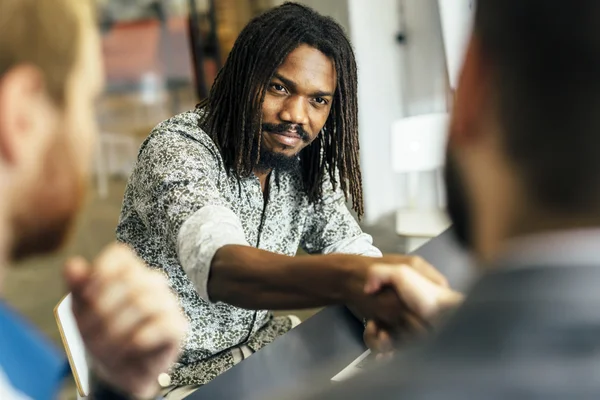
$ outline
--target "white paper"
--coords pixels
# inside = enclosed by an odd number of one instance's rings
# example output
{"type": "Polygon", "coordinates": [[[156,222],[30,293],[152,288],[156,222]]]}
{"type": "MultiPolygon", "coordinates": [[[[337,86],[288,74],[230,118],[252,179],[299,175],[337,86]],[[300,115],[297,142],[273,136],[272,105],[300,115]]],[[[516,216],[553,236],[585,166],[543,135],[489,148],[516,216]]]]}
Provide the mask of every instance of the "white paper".
{"type": "Polygon", "coordinates": [[[346,367],[331,379],[331,381],[340,382],[348,379],[354,376],[364,370],[364,369],[360,367],[360,363],[368,356],[371,354],[371,350],[367,350],[353,361],[346,367]]]}

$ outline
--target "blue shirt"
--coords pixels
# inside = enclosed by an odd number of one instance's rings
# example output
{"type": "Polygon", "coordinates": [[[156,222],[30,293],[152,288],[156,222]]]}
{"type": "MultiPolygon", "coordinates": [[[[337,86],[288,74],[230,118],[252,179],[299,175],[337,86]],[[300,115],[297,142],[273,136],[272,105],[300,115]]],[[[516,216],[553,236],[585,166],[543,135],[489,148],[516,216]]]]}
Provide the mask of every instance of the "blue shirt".
{"type": "Polygon", "coordinates": [[[0,393],[9,390],[23,398],[29,398],[37,400],[56,399],[68,371],[68,364],[60,352],[29,323],[0,301],[0,393]]]}

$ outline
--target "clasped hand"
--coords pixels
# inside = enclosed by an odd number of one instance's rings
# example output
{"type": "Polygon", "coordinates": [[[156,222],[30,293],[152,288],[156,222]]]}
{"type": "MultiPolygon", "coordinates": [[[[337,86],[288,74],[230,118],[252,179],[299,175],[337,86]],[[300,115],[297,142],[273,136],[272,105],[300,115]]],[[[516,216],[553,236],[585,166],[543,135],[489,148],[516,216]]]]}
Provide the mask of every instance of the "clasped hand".
{"type": "Polygon", "coordinates": [[[384,354],[389,354],[397,344],[405,341],[412,336],[426,333],[436,326],[442,314],[457,307],[463,300],[463,295],[451,289],[445,277],[426,261],[417,256],[387,256],[375,262],[368,268],[364,290],[366,297],[360,307],[356,307],[361,314],[367,317],[368,321],[364,333],[365,344],[373,351],[384,354]]]}

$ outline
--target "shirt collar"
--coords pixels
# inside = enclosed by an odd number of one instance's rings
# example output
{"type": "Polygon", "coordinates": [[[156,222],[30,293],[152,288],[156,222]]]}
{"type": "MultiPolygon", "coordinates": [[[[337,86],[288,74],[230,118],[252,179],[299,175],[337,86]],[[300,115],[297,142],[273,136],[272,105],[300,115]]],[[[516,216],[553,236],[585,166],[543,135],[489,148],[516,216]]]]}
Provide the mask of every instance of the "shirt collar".
{"type": "Polygon", "coordinates": [[[577,229],[549,232],[517,237],[506,242],[503,251],[494,264],[519,267],[532,266],[581,266],[600,265],[600,228],[591,228],[587,229],[577,229]]]}

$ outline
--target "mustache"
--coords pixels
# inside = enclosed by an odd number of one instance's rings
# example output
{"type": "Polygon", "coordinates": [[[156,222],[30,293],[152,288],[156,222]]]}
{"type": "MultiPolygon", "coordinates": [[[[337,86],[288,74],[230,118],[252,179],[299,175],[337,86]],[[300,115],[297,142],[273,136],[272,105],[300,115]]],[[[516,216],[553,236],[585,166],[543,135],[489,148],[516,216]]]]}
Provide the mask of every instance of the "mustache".
{"type": "Polygon", "coordinates": [[[262,126],[263,131],[266,131],[272,133],[283,133],[291,131],[295,132],[303,141],[308,142],[310,138],[307,132],[303,129],[301,125],[288,123],[275,124],[271,123],[263,123],[262,126]]]}

